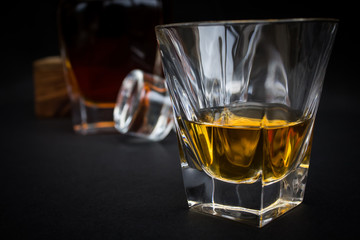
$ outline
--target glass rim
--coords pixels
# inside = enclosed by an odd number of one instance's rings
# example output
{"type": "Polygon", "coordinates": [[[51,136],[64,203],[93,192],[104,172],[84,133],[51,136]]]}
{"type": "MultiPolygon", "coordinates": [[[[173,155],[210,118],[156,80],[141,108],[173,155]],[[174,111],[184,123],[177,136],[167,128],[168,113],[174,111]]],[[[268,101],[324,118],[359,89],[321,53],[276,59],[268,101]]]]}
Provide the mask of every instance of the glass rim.
{"type": "Polygon", "coordinates": [[[229,20],[207,21],[202,21],[184,22],[165,24],[157,25],[154,30],[158,30],[168,28],[194,27],[199,26],[213,26],[230,25],[245,24],[243,25],[252,24],[269,24],[286,23],[319,22],[331,22],[338,23],[340,19],[334,18],[282,18],[284,19],[278,18],[280,19],[251,19],[233,20],[229,20]]]}

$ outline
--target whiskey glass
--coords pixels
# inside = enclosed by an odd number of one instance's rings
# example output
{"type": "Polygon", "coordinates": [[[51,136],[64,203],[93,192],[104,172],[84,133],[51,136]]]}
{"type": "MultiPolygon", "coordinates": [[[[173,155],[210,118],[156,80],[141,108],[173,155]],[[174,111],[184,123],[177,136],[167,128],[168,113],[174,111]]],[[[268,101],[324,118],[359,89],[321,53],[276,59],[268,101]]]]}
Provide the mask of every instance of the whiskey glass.
{"type": "Polygon", "coordinates": [[[114,127],[113,112],[118,92],[124,78],[134,69],[139,69],[151,73],[161,70],[161,66],[157,52],[157,45],[154,30],[155,26],[162,23],[162,0],[134,1],[94,0],[61,0],[58,9],[58,22],[61,56],[63,61],[65,78],[72,107],[73,128],[76,133],[85,134],[109,132],[116,132],[114,127]]]}
{"type": "Polygon", "coordinates": [[[191,210],[222,217],[261,227],[297,206],[303,201],[309,165],[314,122],[319,102],[326,69],[338,25],[336,19],[279,19],[275,20],[249,20],[171,24],[156,26],[156,32],[167,86],[172,100],[183,178],[188,204],[191,210]]]}

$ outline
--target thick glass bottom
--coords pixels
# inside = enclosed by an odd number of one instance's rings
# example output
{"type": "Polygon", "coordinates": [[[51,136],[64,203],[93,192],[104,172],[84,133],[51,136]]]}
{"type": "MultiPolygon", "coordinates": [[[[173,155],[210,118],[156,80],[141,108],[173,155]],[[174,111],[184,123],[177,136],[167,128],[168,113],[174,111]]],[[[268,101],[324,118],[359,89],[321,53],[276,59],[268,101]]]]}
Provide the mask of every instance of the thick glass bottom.
{"type": "Polygon", "coordinates": [[[94,103],[81,98],[76,101],[72,101],[72,112],[73,128],[76,133],[84,135],[93,134],[103,133],[116,132],[114,125],[113,114],[115,103],[94,103]]]}
{"type": "Polygon", "coordinates": [[[244,208],[240,207],[229,206],[212,203],[206,204],[197,203],[193,202],[188,203],[194,205],[190,209],[191,211],[208,214],[221,217],[255,226],[262,227],[276,218],[282,215],[287,212],[301,203],[301,201],[296,201],[292,202],[280,199],[274,203],[266,208],[261,210],[257,210],[244,208]]]}
{"type": "Polygon", "coordinates": [[[183,164],[183,170],[184,182],[189,206],[192,211],[213,215],[241,222],[258,227],[262,227],[300,204],[303,200],[307,176],[308,168],[300,166],[279,181],[267,185],[263,184],[261,177],[255,182],[250,184],[246,183],[232,183],[223,181],[209,177],[204,171],[200,171],[183,164]]]}

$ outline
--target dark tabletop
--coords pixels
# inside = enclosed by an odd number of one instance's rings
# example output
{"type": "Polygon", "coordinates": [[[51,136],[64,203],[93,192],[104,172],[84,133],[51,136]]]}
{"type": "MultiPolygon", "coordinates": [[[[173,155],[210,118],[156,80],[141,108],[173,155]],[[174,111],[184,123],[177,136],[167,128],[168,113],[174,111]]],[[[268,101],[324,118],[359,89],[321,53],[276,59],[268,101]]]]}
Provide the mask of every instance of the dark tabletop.
{"type": "MultiPolygon", "coordinates": [[[[360,153],[358,120],[360,116],[359,77],[359,48],[352,31],[358,22],[345,11],[338,12],[335,6],[328,12],[319,12],[320,16],[340,17],[340,26],[326,76],[324,88],[316,121],[308,182],[304,202],[298,207],[261,229],[224,219],[193,213],[188,210],[182,180],[175,134],[171,133],[163,142],[146,142],[116,134],[108,134],[84,136],[74,134],[70,118],[37,119],[34,114],[34,100],[31,63],[38,58],[58,54],[54,15],[57,5],[45,0],[44,10],[36,12],[37,8],[26,2],[20,10],[16,4],[1,19],[2,29],[6,34],[6,44],[3,44],[0,101],[0,235],[8,235],[5,239],[289,239],[326,239],[330,237],[337,239],[356,236],[360,211],[358,205],[360,201],[360,153]],[[9,25],[6,19],[10,19],[13,25],[9,25]],[[34,13],[38,17],[30,18],[34,13]]],[[[184,16],[177,12],[178,19],[184,16]]]]}

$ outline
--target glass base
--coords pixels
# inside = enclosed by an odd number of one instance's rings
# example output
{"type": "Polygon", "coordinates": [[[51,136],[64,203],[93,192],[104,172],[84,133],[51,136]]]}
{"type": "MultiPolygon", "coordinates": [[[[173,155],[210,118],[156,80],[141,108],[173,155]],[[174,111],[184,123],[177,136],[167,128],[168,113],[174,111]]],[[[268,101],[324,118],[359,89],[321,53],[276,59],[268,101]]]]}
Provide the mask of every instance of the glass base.
{"type": "Polygon", "coordinates": [[[201,204],[193,202],[189,202],[189,204],[195,204],[189,209],[195,212],[208,214],[244,223],[261,228],[268,223],[287,212],[301,203],[301,201],[297,202],[284,201],[280,199],[272,205],[260,211],[258,210],[223,205],[217,204],[201,204]]]}
{"type": "Polygon", "coordinates": [[[183,163],[183,174],[185,187],[189,206],[191,211],[203,213],[226,218],[255,226],[260,228],[297,206],[303,201],[308,169],[300,166],[282,179],[276,182],[266,185],[262,183],[261,177],[255,182],[250,184],[244,183],[233,183],[221,181],[210,177],[203,171],[189,167],[186,163],[183,163]]]}
{"type": "Polygon", "coordinates": [[[113,112],[115,103],[94,103],[81,98],[76,101],[72,101],[72,112],[73,128],[76,133],[84,135],[92,134],[105,133],[109,133],[116,132],[114,125],[113,116],[113,112]]]}

